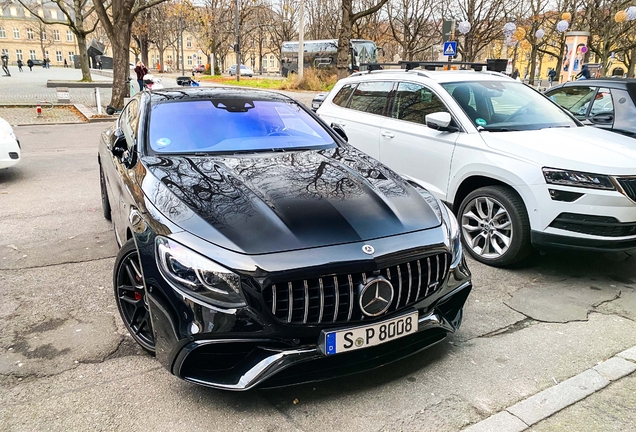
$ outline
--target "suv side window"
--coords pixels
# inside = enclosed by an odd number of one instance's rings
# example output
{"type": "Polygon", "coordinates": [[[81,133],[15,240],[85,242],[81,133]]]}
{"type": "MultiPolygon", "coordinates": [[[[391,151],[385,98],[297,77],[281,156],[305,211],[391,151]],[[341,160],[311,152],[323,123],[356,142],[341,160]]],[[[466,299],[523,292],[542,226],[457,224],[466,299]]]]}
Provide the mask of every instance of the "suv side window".
{"type": "Polygon", "coordinates": [[[343,107],[346,107],[350,96],[354,89],[355,85],[351,84],[346,84],[348,85],[343,86],[335,96],[332,102],[336,105],[343,107]]]}
{"type": "Polygon", "coordinates": [[[613,103],[610,91],[608,88],[599,88],[592,105],[589,115],[591,117],[595,115],[600,113],[609,114],[613,115],[614,111],[613,103]]]}
{"type": "Polygon", "coordinates": [[[426,124],[425,119],[426,115],[438,112],[448,112],[448,110],[443,102],[429,89],[419,84],[405,82],[401,82],[398,86],[394,99],[392,113],[392,117],[396,119],[408,121],[420,124],[426,124]]]}
{"type": "Polygon", "coordinates": [[[584,86],[568,87],[566,86],[550,94],[549,98],[578,118],[581,119],[585,118],[589,105],[593,98],[596,92],[596,87],[584,86]]]}
{"type": "Polygon", "coordinates": [[[358,85],[353,94],[349,106],[350,109],[366,112],[371,114],[384,115],[386,104],[389,98],[389,94],[393,86],[393,82],[371,81],[373,82],[363,82],[358,85]]]}

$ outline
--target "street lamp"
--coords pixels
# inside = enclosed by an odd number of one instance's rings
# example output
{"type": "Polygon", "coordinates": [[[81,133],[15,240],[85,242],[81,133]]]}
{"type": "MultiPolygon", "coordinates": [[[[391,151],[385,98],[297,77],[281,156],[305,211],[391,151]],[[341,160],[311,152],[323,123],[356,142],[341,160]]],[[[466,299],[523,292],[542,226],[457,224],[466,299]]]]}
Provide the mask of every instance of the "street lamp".
{"type": "Polygon", "coordinates": [[[234,0],[235,18],[235,45],[236,63],[237,67],[236,72],[236,79],[238,83],[240,80],[241,60],[239,40],[239,18],[238,11],[239,5],[238,0],[234,0]]]}

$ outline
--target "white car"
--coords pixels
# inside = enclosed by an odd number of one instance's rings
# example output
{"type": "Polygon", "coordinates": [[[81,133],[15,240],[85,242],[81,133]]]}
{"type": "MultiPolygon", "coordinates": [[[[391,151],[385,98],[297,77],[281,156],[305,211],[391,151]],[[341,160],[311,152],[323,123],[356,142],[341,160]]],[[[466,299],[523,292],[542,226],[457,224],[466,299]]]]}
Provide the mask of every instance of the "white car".
{"type": "Polygon", "coordinates": [[[11,126],[8,122],[1,118],[0,119],[0,169],[11,167],[19,162],[21,157],[21,151],[19,142],[15,135],[11,126]]]}
{"type": "Polygon", "coordinates": [[[616,251],[636,249],[636,143],[633,139],[595,128],[584,126],[564,110],[526,85],[494,72],[454,71],[385,70],[358,73],[338,82],[317,111],[318,115],[347,138],[350,143],[429,191],[456,212],[461,225],[464,245],[474,258],[484,263],[499,266],[512,264],[528,255],[534,246],[540,249],[559,247],[616,251]]]}
{"type": "MultiPolygon", "coordinates": [[[[253,70],[249,68],[245,65],[241,65],[240,70],[240,74],[241,76],[245,76],[252,77],[254,74],[253,70]]],[[[228,72],[230,76],[235,76],[236,74],[236,63],[229,68],[228,72]]]]}

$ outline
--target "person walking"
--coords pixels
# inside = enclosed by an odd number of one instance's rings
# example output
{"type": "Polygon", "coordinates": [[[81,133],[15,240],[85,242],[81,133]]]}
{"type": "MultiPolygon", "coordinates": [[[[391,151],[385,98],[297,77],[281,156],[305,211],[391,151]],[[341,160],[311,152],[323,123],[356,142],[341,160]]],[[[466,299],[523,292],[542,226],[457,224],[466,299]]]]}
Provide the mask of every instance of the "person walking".
{"type": "Polygon", "coordinates": [[[556,71],[554,68],[550,68],[548,72],[548,78],[550,86],[550,88],[553,84],[554,80],[556,77],[556,71]]]}
{"type": "Polygon", "coordinates": [[[100,58],[97,63],[99,71],[100,70],[102,70],[102,62],[100,58]]]}
{"type": "Polygon", "coordinates": [[[31,72],[32,72],[32,68],[34,65],[33,61],[30,58],[27,62],[27,66],[28,66],[31,72]]]}
{"type": "Polygon", "coordinates": [[[17,60],[17,64],[19,71],[19,72],[23,72],[22,66],[23,68],[23,63],[21,59],[19,59],[17,60]]]}
{"type": "Polygon", "coordinates": [[[145,66],[143,62],[139,61],[134,69],[139,87],[139,91],[143,91],[144,86],[143,77],[148,73],[148,69],[145,66]]]}
{"type": "Polygon", "coordinates": [[[64,60],[64,68],[67,68],[68,66],[67,60],[65,58],[64,60]]]}
{"type": "Polygon", "coordinates": [[[2,62],[2,68],[5,74],[5,76],[11,76],[10,72],[8,68],[8,61],[9,59],[8,54],[2,54],[1,58],[2,62]]]}

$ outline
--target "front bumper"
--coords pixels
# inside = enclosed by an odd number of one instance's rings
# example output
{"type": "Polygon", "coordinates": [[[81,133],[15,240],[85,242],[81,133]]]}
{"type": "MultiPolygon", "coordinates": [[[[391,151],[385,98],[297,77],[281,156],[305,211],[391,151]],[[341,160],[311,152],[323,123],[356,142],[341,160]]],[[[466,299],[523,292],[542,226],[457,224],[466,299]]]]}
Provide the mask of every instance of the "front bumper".
{"type": "Polygon", "coordinates": [[[324,355],[318,347],[318,343],[290,346],[276,339],[198,339],[187,344],[176,354],[171,373],[187,381],[206,386],[228,390],[247,390],[259,385],[263,387],[275,387],[329,379],[353,374],[377,368],[419,352],[443,340],[450,333],[454,333],[461,325],[464,304],[472,288],[470,281],[465,281],[462,285],[438,300],[433,307],[419,309],[418,333],[380,345],[345,353],[328,356],[324,355]]]}
{"type": "Polygon", "coordinates": [[[16,165],[20,161],[21,157],[21,152],[18,140],[10,139],[0,143],[0,169],[7,168],[16,165]]]}

